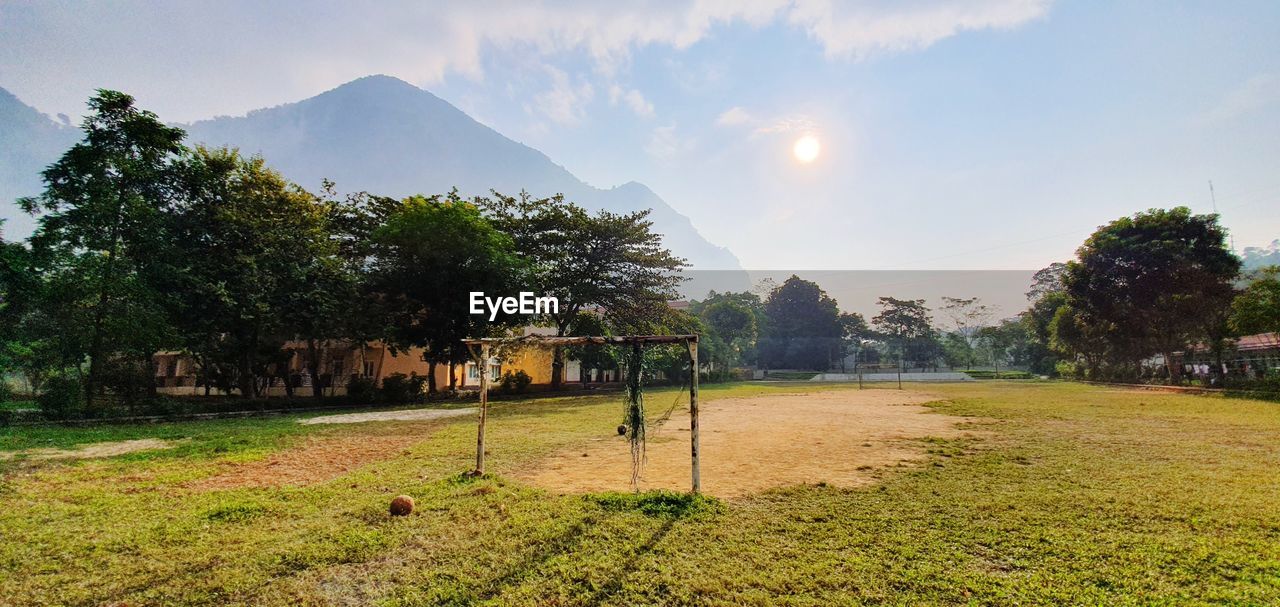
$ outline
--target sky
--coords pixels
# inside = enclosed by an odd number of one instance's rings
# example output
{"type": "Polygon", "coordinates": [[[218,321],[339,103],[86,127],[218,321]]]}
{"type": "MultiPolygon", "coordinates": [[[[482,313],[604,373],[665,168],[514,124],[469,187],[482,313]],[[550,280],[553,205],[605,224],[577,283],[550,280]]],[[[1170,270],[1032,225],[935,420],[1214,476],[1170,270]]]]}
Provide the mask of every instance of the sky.
{"type": "Polygon", "coordinates": [[[1033,269],[1066,259],[1096,226],[1146,208],[1186,205],[1201,213],[1213,211],[1209,183],[1238,250],[1280,237],[1280,2],[1147,2],[1068,0],[859,1],[773,0],[614,3],[602,2],[14,2],[0,0],[0,85],[43,112],[77,119],[94,87],[127,90],[165,120],[184,122],[300,100],[367,74],[390,74],[433,92],[507,136],[544,152],[582,179],[601,188],[640,180],[690,219],[710,241],[730,248],[748,269],[1033,269]],[[805,135],[817,140],[817,158],[802,163],[792,148],[805,135]]]}

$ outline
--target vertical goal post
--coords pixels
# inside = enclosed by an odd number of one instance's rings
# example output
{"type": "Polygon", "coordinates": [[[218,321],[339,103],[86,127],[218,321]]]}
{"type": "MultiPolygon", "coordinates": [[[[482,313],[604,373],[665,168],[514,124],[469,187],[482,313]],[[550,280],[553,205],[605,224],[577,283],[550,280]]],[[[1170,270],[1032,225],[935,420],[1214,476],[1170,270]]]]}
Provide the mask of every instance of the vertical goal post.
{"type": "Polygon", "coordinates": [[[691,481],[692,493],[696,494],[701,492],[700,471],[698,400],[699,393],[698,345],[699,336],[695,334],[677,335],[648,335],[567,337],[531,335],[518,337],[476,338],[463,340],[476,362],[480,378],[476,460],[475,475],[483,475],[485,468],[485,433],[487,424],[489,381],[488,362],[494,353],[509,348],[536,347],[559,347],[581,345],[609,345],[642,348],[646,346],[680,344],[685,346],[690,362],[690,427],[691,449],[691,481]]]}

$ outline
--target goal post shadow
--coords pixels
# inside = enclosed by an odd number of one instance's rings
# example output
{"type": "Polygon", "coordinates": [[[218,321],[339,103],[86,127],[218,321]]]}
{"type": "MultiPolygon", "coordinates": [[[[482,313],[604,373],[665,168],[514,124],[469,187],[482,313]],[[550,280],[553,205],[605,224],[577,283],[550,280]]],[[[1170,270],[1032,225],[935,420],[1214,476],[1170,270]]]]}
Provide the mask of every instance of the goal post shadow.
{"type": "Polygon", "coordinates": [[[698,405],[699,393],[698,344],[699,336],[695,334],[678,335],[642,335],[569,337],[532,335],[502,338],[476,338],[463,340],[476,362],[480,379],[476,455],[476,464],[472,474],[483,475],[485,470],[485,433],[487,424],[488,396],[491,381],[487,372],[488,362],[495,351],[513,347],[558,347],[580,345],[627,345],[637,348],[656,345],[675,344],[684,344],[690,364],[690,422],[691,492],[698,495],[701,491],[699,459],[699,426],[698,405]]]}

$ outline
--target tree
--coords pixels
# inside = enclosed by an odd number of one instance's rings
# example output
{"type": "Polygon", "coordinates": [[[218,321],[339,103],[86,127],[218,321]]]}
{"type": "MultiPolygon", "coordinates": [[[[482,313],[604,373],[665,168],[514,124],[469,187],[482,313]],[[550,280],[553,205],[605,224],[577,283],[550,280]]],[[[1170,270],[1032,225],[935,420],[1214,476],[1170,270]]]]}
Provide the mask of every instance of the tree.
{"type": "Polygon", "coordinates": [[[1059,308],[1068,301],[1061,279],[1067,264],[1055,262],[1037,272],[1033,277],[1031,288],[1027,294],[1030,304],[1029,308],[1019,315],[1020,320],[1024,325],[1027,336],[1026,354],[1028,367],[1033,372],[1047,375],[1056,373],[1059,352],[1052,347],[1053,338],[1050,327],[1059,308]]]}
{"type": "Polygon", "coordinates": [[[375,231],[373,237],[377,250],[372,271],[374,287],[382,296],[392,317],[390,338],[400,347],[420,346],[429,365],[428,391],[436,391],[435,370],[436,364],[455,364],[467,360],[469,354],[461,340],[523,324],[523,316],[502,311],[492,323],[488,314],[471,314],[470,293],[476,290],[492,297],[518,293],[525,274],[525,265],[516,255],[514,241],[487,221],[477,206],[461,200],[454,191],[447,196],[409,197],[388,218],[386,224],[375,231]]]}
{"type": "MultiPolygon", "coordinates": [[[[206,370],[233,370],[242,397],[249,398],[260,393],[259,377],[267,376],[269,366],[282,360],[281,349],[286,342],[315,329],[319,318],[330,317],[337,312],[326,308],[336,279],[332,277],[336,247],[330,236],[328,211],[317,199],[269,168],[261,157],[243,158],[236,150],[198,148],[182,167],[184,200],[176,218],[177,254],[182,269],[171,276],[173,290],[179,296],[173,311],[185,346],[206,370]]],[[[320,380],[312,368],[314,384],[320,380]]]]}
{"type": "Polygon", "coordinates": [[[1269,332],[1280,332],[1280,267],[1273,266],[1261,270],[1259,276],[1248,285],[1232,302],[1230,312],[1230,328],[1241,335],[1269,332]]]}
{"type": "MultiPolygon", "coordinates": [[[[589,382],[593,371],[597,373],[618,368],[619,358],[615,348],[608,345],[583,345],[568,348],[566,353],[569,359],[580,361],[580,379],[584,384],[589,382]]],[[[572,323],[572,336],[607,336],[612,335],[612,330],[601,315],[590,312],[579,312],[579,318],[572,323]]]]}
{"type": "Polygon", "coordinates": [[[724,354],[723,361],[726,371],[736,362],[741,360],[743,351],[753,346],[757,336],[757,328],[755,316],[749,307],[737,302],[725,300],[704,307],[700,316],[714,338],[719,341],[719,348],[724,354]]]}
{"type": "Polygon", "coordinates": [[[153,353],[172,338],[167,331],[157,279],[169,272],[166,263],[171,241],[166,212],[173,202],[173,164],[184,152],[182,130],[164,125],[154,114],[135,107],[133,97],[116,91],[100,90],[89,102],[90,114],[82,124],[85,137],[42,173],[46,189],[39,196],[18,201],[29,214],[42,215],[31,241],[35,255],[42,258],[44,270],[55,275],[51,280],[62,286],[49,292],[67,299],[50,304],[82,309],[73,325],[58,327],[59,331],[85,333],[83,356],[88,356],[89,368],[84,380],[87,407],[92,408],[106,358],[120,355],[151,364],[153,353]]]}
{"type": "Polygon", "coordinates": [[[755,364],[758,358],[757,353],[757,341],[759,337],[767,332],[767,319],[765,314],[763,300],[754,292],[727,292],[719,293],[713,290],[704,299],[691,301],[689,308],[690,312],[706,320],[704,313],[707,309],[721,303],[727,303],[746,309],[751,313],[755,329],[753,335],[736,345],[735,349],[739,362],[745,364],[755,364]]]}
{"type": "Polygon", "coordinates": [[[1209,338],[1216,320],[1207,312],[1226,308],[1235,294],[1232,282],[1240,271],[1240,262],[1226,246],[1226,232],[1218,223],[1218,215],[1194,215],[1185,206],[1167,210],[1155,209],[1113,221],[1095,232],[1077,251],[1078,259],[1069,263],[1062,279],[1072,308],[1092,324],[1110,327],[1106,337],[1111,364],[1118,369],[1129,365],[1138,370],[1143,359],[1159,353],[1164,357],[1170,379],[1177,381],[1180,370],[1172,354],[1209,338]]]}
{"type": "Polygon", "coordinates": [[[982,303],[978,297],[964,299],[944,296],[942,310],[951,320],[956,333],[967,343],[968,357],[965,361],[966,366],[971,368],[973,363],[973,353],[980,338],[979,332],[988,326],[995,312],[992,308],[982,303]]]}
{"type": "MultiPolygon", "coordinates": [[[[683,280],[679,272],[688,265],[662,245],[662,236],[653,232],[648,210],[622,214],[599,211],[593,214],[559,196],[547,199],[534,199],[524,193],[517,197],[504,196],[495,192],[494,197],[476,199],[494,224],[514,239],[516,249],[529,268],[527,285],[543,296],[555,296],[560,302],[558,311],[546,315],[546,320],[555,327],[557,336],[570,335],[574,322],[583,310],[595,310],[615,326],[651,324],[664,318],[669,302],[678,297],[677,287],[683,280]]],[[[563,382],[564,352],[558,346],[553,353],[552,388],[558,388],[563,382]]]]}
{"type": "Polygon", "coordinates": [[[890,297],[880,297],[877,303],[881,308],[881,312],[872,318],[872,324],[886,341],[897,350],[900,361],[908,360],[925,364],[936,360],[940,350],[930,312],[923,299],[911,300],[903,300],[890,297]]]}
{"type": "Polygon", "coordinates": [[[874,337],[873,333],[864,317],[857,312],[841,313],[839,323],[841,327],[841,365],[842,371],[846,370],[844,366],[844,362],[848,356],[853,355],[855,359],[855,364],[862,362],[865,357],[863,355],[865,343],[874,337]]]}
{"type": "Polygon", "coordinates": [[[1050,294],[1064,291],[1063,279],[1068,265],[1062,262],[1053,262],[1048,266],[1037,271],[1033,276],[1029,291],[1025,294],[1029,301],[1037,301],[1050,294]]]}
{"type": "Polygon", "coordinates": [[[827,369],[838,351],[843,333],[837,302],[826,294],[817,284],[793,275],[773,290],[765,303],[765,314],[768,320],[768,331],[761,339],[760,354],[764,364],[776,368],[827,369]]]}

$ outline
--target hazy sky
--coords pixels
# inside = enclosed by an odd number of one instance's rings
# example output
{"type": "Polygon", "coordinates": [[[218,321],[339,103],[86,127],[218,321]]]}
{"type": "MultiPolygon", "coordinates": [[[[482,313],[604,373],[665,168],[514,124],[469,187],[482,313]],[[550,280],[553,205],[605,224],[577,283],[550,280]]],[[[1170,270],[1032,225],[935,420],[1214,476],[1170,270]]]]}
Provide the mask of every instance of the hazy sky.
{"type": "Polygon", "coordinates": [[[1264,245],[1280,234],[1280,2],[1135,2],[1004,0],[937,2],[778,0],[648,3],[620,9],[612,2],[459,2],[454,4],[337,2],[0,2],[0,84],[45,113],[78,115],[94,87],[125,89],[168,121],[187,121],[299,100],[365,74],[388,73],[430,90],[501,132],[539,149],[594,186],[643,181],[694,222],[711,241],[730,247],[749,269],[1036,268],[1067,257],[1096,225],[1143,208],[1184,204],[1209,212],[1209,179],[1238,247],[1264,245]],[[795,141],[807,133],[820,142],[816,161],[801,164],[792,152],[795,141]]]}

